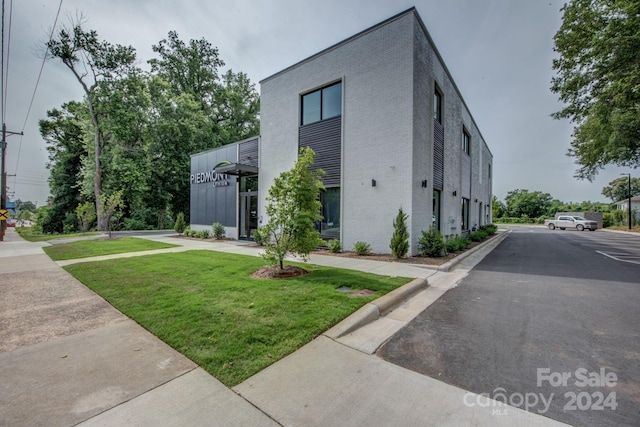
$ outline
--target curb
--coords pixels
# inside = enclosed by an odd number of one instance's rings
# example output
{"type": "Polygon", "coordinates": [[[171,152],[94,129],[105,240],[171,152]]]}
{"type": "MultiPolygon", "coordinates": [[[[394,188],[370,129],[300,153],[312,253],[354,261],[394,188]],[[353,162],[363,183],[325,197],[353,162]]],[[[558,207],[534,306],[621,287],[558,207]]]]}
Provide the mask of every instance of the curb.
{"type": "Polygon", "coordinates": [[[336,339],[352,332],[368,324],[373,322],[407,300],[412,296],[428,287],[428,282],[426,278],[418,278],[396,289],[365,305],[342,321],[325,332],[324,335],[332,339],[336,339]]]}
{"type": "Polygon", "coordinates": [[[479,245],[470,250],[463,253],[457,257],[450,261],[437,267],[437,271],[446,272],[450,272],[457,264],[478,251],[490,245],[495,243],[495,247],[504,240],[508,235],[511,231],[507,229],[506,231],[502,231],[493,237],[485,241],[479,245]]]}

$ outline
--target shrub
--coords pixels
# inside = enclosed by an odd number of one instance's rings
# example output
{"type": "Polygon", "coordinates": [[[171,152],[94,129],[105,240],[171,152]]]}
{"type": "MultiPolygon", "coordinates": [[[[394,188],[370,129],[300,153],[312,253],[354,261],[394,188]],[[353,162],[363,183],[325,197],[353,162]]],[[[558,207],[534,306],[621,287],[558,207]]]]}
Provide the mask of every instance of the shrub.
{"type": "Polygon", "coordinates": [[[481,230],[476,230],[478,231],[471,232],[469,238],[470,236],[471,241],[476,242],[480,242],[486,239],[488,235],[485,231],[481,230]]]}
{"type": "Polygon", "coordinates": [[[212,224],[212,230],[213,236],[214,238],[219,240],[224,238],[225,236],[225,230],[223,225],[217,222],[216,222],[212,224]]]}
{"type": "Polygon", "coordinates": [[[468,238],[461,236],[456,236],[448,240],[445,243],[446,250],[449,252],[454,252],[458,251],[463,250],[470,244],[470,240],[468,238]]]}
{"type": "Polygon", "coordinates": [[[261,245],[259,246],[264,246],[265,242],[268,237],[268,234],[261,228],[257,228],[259,229],[254,230],[251,234],[256,244],[261,245]]]}
{"type": "MultiPolygon", "coordinates": [[[[183,233],[189,228],[185,223],[184,214],[183,212],[179,212],[177,216],[174,226],[174,230],[178,233],[182,234],[183,233]]],[[[187,234],[185,233],[185,235],[189,235],[187,234]]]]}
{"type": "Polygon", "coordinates": [[[359,241],[358,241],[354,243],[353,250],[356,254],[363,256],[365,255],[369,255],[371,252],[371,248],[369,244],[365,242],[359,241]]]}
{"type": "Polygon", "coordinates": [[[210,233],[209,230],[205,230],[207,229],[203,230],[197,231],[197,237],[204,239],[208,239],[210,237],[210,233]]]}
{"type": "Polygon", "coordinates": [[[482,231],[485,231],[487,234],[487,236],[490,236],[495,234],[497,230],[497,226],[496,226],[493,224],[485,224],[487,225],[483,225],[478,228],[482,231]]]}
{"type": "Polygon", "coordinates": [[[332,239],[327,242],[327,245],[329,249],[332,253],[340,253],[342,250],[341,242],[340,241],[336,239],[332,239]]]}
{"type": "Polygon", "coordinates": [[[407,255],[409,247],[409,234],[407,228],[406,222],[408,215],[403,212],[402,208],[400,208],[396,217],[393,223],[394,231],[390,244],[391,254],[396,258],[402,258],[407,255]]]}
{"type": "Polygon", "coordinates": [[[418,247],[421,254],[425,256],[436,257],[446,256],[447,252],[444,239],[441,233],[432,226],[431,226],[428,232],[423,230],[420,238],[418,242],[418,247]]]}

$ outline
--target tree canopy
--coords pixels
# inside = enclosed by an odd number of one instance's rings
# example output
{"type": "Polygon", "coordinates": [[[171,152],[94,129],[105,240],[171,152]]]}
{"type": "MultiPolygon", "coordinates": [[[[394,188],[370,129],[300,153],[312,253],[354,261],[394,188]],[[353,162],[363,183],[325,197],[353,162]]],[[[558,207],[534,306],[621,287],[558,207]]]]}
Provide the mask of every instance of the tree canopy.
{"type": "Polygon", "coordinates": [[[575,125],[568,155],[575,157],[579,167],[575,174],[576,178],[592,180],[599,170],[610,164],[637,168],[640,164],[640,64],[640,0],[571,0],[562,8],[563,18],[562,25],[554,37],[555,49],[559,56],[553,62],[553,67],[557,74],[552,80],[551,89],[565,105],[563,109],[553,114],[554,118],[568,118],[575,125]]]}
{"type": "Polygon", "coordinates": [[[40,132],[47,143],[49,152],[50,186],[53,197],[51,208],[55,213],[46,216],[50,232],[62,232],[64,228],[71,229],[78,224],[76,207],[91,200],[95,203],[99,229],[107,230],[106,210],[101,205],[104,194],[120,194],[122,203],[120,227],[162,227],[166,213],[173,217],[183,211],[188,222],[190,155],[259,134],[259,97],[254,85],[245,74],[226,70],[221,77],[219,70],[224,64],[216,49],[206,39],[182,41],[174,30],[153,48],[158,57],[149,60],[151,72],[144,72],[135,65],[136,49],[102,42],[95,31],[85,29],[78,23],[59,31],[47,46],[48,57],[57,58],[73,73],[85,92],[84,100],[70,102],[49,111],[46,119],[40,120],[40,132]]]}
{"type": "MultiPolygon", "coordinates": [[[[629,197],[629,177],[620,177],[608,183],[610,184],[602,189],[602,194],[612,200],[612,202],[617,202],[629,197]]],[[[631,177],[631,198],[640,195],[640,178],[631,177]]]]}

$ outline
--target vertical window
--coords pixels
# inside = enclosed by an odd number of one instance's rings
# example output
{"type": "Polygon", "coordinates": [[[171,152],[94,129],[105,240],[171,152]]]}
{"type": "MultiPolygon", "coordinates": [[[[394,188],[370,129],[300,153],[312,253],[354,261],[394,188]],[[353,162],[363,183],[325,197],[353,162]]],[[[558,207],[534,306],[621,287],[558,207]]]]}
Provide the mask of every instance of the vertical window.
{"type": "Polygon", "coordinates": [[[492,167],[490,166],[492,166],[489,162],[488,167],[488,178],[491,179],[492,177],[492,167]]]}
{"type": "Polygon", "coordinates": [[[470,155],[470,137],[468,133],[465,129],[463,129],[462,146],[462,151],[468,155],[470,155]]]}
{"type": "Polygon", "coordinates": [[[321,91],[316,91],[303,96],[302,101],[302,124],[312,123],[321,119],[321,91]]]}
{"type": "Polygon", "coordinates": [[[461,209],[461,214],[462,220],[461,229],[464,230],[469,230],[469,210],[470,200],[465,198],[462,198],[461,209]]]}
{"type": "Polygon", "coordinates": [[[341,84],[336,84],[323,89],[322,90],[322,119],[326,119],[334,117],[341,115],[341,109],[342,103],[341,99],[342,93],[341,84]]]}
{"type": "Polygon", "coordinates": [[[433,193],[432,219],[432,224],[436,230],[440,230],[440,220],[441,192],[438,190],[434,190],[433,193]]]}
{"type": "Polygon", "coordinates": [[[442,95],[437,86],[434,89],[434,120],[441,124],[442,124],[442,95]]]}
{"type": "Polygon", "coordinates": [[[332,188],[328,188],[320,194],[320,198],[322,205],[322,211],[321,213],[323,217],[320,227],[321,237],[329,239],[340,239],[340,187],[334,187],[332,188]]]}
{"type": "Polygon", "coordinates": [[[340,82],[309,93],[302,96],[302,113],[301,124],[304,125],[327,119],[341,115],[342,101],[342,86],[340,82]]]}

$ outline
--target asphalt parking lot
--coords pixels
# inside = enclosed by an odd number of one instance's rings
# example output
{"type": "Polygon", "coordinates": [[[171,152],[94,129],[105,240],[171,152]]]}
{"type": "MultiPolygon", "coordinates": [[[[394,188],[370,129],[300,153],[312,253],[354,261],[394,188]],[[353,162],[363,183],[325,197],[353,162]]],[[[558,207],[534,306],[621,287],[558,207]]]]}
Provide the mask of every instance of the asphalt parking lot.
{"type": "MultiPolygon", "coordinates": [[[[386,343],[376,354],[386,360],[472,392],[485,395],[524,409],[573,425],[588,426],[638,426],[640,412],[640,236],[597,231],[591,232],[551,230],[541,227],[513,227],[511,235],[480,263],[454,288],[450,290],[386,343]],[[593,381],[582,381],[586,376],[593,381]]],[[[505,409],[497,406],[495,416],[499,417],[505,409]]],[[[464,404],[481,404],[474,400],[464,404]]]]}

